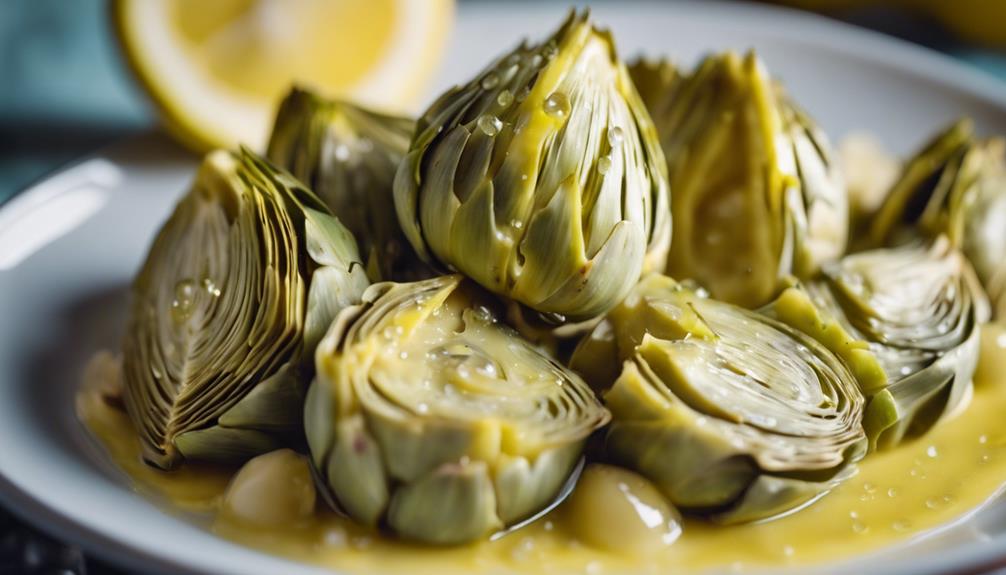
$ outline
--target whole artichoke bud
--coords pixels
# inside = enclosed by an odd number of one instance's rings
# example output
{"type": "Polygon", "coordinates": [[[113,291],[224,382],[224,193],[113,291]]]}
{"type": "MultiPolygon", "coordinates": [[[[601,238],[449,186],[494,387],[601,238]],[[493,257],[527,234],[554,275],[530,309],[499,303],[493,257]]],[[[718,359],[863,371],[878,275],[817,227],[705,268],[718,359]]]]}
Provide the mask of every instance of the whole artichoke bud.
{"type": "Polygon", "coordinates": [[[608,421],[609,415],[582,380],[498,321],[491,296],[456,274],[413,283],[377,283],[364,293],[364,303],[341,312],[315,354],[318,376],[309,391],[304,413],[307,436],[314,463],[338,505],[363,525],[387,525],[402,537],[445,545],[474,540],[532,515],[553,501],[580,457],[586,437],[608,421]]]}
{"type": "Polygon", "coordinates": [[[942,233],[969,258],[994,305],[996,317],[1006,317],[1006,162],[1003,139],[978,140],[974,135],[971,120],[962,119],[941,132],[906,165],[899,180],[893,185],[872,223],[871,240],[878,246],[895,244],[920,237],[933,238],[942,233]]]}
{"type": "Polygon", "coordinates": [[[650,103],[667,161],[673,208],[673,236],[667,270],[671,276],[695,279],[716,298],[747,307],[761,306],[777,293],[782,279],[792,274],[803,278],[813,274],[823,262],[837,258],[845,251],[848,223],[848,203],[842,179],[826,136],[771,80],[762,63],[752,53],[742,58],[733,53],[709,56],[691,74],[675,81],[665,96],[671,100],[663,109],[660,101],[650,103]]]}
{"type": "Polygon", "coordinates": [[[864,423],[873,448],[885,449],[927,432],[939,419],[953,411],[969,393],[978,358],[980,325],[988,316],[988,306],[974,272],[964,257],[942,236],[929,246],[914,245],[856,253],[824,267],[820,278],[784,292],[785,308],[774,303],[764,311],[820,340],[850,363],[868,400],[864,423]]]}
{"type": "Polygon", "coordinates": [[[429,272],[416,256],[401,230],[393,206],[393,182],[397,168],[407,150],[415,125],[413,120],[376,113],[343,101],[328,100],[295,87],[281,104],[268,146],[267,157],[309,186],[356,237],[361,253],[366,259],[368,275],[375,281],[428,278],[429,272]]]}
{"type": "Polygon", "coordinates": [[[193,186],[160,231],[133,286],[133,299],[123,348],[125,406],[142,439],[145,460],[167,469],[188,458],[218,461],[240,460],[281,446],[287,437],[302,438],[302,408],[313,350],[339,309],[357,302],[368,284],[353,237],[315,196],[289,175],[278,171],[249,152],[234,153],[218,151],[206,156],[193,186]]]}
{"type": "Polygon", "coordinates": [[[551,38],[535,48],[523,45],[496,61],[469,83],[446,92],[420,119],[416,135],[395,180],[395,204],[402,227],[419,256],[439,267],[460,271],[486,288],[537,311],[577,322],[601,314],[627,294],[645,267],[661,268],[670,238],[670,217],[664,162],[652,122],[615,51],[610,34],[593,29],[586,16],[573,14],[551,38]]]}
{"type": "Polygon", "coordinates": [[[770,517],[796,508],[816,498],[853,473],[857,461],[866,453],[867,442],[862,425],[864,400],[853,375],[836,355],[807,335],[756,312],[704,297],[664,276],[650,275],[578,346],[570,366],[590,377],[613,416],[605,444],[612,459],[647,476],[681,509],[710,515],[719,522],[734,523],[770,517]]]}

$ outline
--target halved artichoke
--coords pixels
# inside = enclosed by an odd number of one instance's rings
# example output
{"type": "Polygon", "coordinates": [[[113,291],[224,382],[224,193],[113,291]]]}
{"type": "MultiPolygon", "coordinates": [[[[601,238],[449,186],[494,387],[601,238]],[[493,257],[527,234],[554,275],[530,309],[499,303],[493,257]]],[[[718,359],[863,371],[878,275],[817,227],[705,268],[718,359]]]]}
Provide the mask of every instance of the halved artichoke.
{"type": "Polygon", "coordinates": [[[988,317],[988,305],[968,261],[941,236],[930,246],[914,245],[856,253],[825,267],[820,278],[789,290],[780,298],[786,305],[770,304],[765,312],[817,338],[848,361],[857,375],[862,390],[869,400],[864,423],[873,448],[884,449],[927,432],[938,420],[954,410],[970,392],[972,376],[978,359],[980,323],[988,317]]]}
{"type": "Polygon", "coordinates": [[[496,61],[469,83],[444,93],[420,119],[414,140],[395,180],[395,203],[401,225],[419,255],[435,266],[462,272],[486,288],[560,321],[587,319],[605,312],[626,295],[645,267],[662,268],[670,238],[670,217],[665,167],[654,127],[614,48],[610,34],[595,29],[584,14],[573,14],[551,38],[537,46],[523,45],[496,61]]]}
{"type": "Polygon", "coordinates": [[[975,137],[971,120],[962,119],[947,128],[926,145],[905,167],[899,180],[894,184],[872,223],[871,236],[874,246],[890,245],[921,237],[932,238],[942,233],[969,258],[994,304],[997,317],[1006,317],[1006,162],[1003,139],[980,140],[975,137]]]}
{"type": "Polygon", "coordinates": [[[353,237],[314,195],[286,173],[280,172],[249,152],[234,153],[218,151],[206,156],[193,186],[160,231],[133,286],[133,297],[124,344],[124,391],[126,408],[140,435],[146,461],[168,469],[187,459],[236,461],[277,448],[288,438],[302,437],[302,408],[313,349],[340,308],[357,302],[368,284],[353,237]]]}
{"type": "Polygon", "coordinates": [[[308,185],[346,225],[358,240],[361,254],[365,256],[368,274],[373,281],[418,279],[431,275],[413,251],[401,230],[393,206],[393,183],[396,171],[408,148],[415,124],[411,119],[379,114],[343,101],[325,99],[304,90],[294,88],[281,104],[268,146],[267,157],[308,185]]]}
{"type": "Polygon", "coordinates": [[[763,305],[777,293],[782,279],[792,274],[804,278],[815,273],[821,264],[841,256],[847,243],[848,203],[842,179],[826,136],[772,81],[762,64],[753,53],[742,58],[732,52],[708,57],[690,74],[672,82],[673,89],[664,91],[669,102],[649,100],[667,161],[673,209],[673,238],[666,272],[672,276],[695,279],[716,298],[747,307],[763,305]]]}
{"type": "Polygon", "coordinates": [[[498,321],[491,296],[457,274],[408,284],[377,283],[364,293],[364,304],[343,310],[316,351],[317,378],[309,390],[305,411],[307,438],[315,465],[340,507],[364,525],[385,524],[405,538],[440,544],[453,544],[473,540],[534,514],[554,499],[580,457],[586,436],[607,422],[609,415],[582,380],[498,321]]]}
{"type": "Polygon", "coordinates": [[[789,511],[813,500],[853,473],[857,462],[866,452],[867,442],[862,425],[864,400],[853,374],[835,354],[807,335],[756,312],[707,298],[660,275],[650,275],[578,346],[570,366],[586,376],[600,390],[613,418],[607,436],[607,451],[614,460],[647,476],[681,509],[710,515],[719,522],[733,523],[762,519],[789,511]]]}

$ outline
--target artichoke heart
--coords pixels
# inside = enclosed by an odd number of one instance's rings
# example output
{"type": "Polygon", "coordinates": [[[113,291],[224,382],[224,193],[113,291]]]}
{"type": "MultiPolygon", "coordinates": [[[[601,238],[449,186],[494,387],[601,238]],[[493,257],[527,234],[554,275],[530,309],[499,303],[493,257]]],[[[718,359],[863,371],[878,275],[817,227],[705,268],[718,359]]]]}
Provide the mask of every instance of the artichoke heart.
{"type": "Polygon", "coordinates": [[[286,440],[302,437],[303,396],[312,370],[312,351],[339,310],[358,301],[368,284],[354,238],[313,194],[287,174],[280,172],[249,152],[216,151],[205,158],[193,186],[160,231],[133,286],[132,304],[124,343],[124,393],[127,410],[140,435],[146,461],[163,468],[172,468],[186,459],[237,461],[280,447],[286,440]]]}
{"type": "Polygon", "coordinates": [[[867,441],[862,424],[864,400],[854,376],[840,358],[810,336],[768,317],[725,302],[712,300],[661,275],[650,275],[578,346],[571,361],[572,369],[596,375],[598,366],[621,364],[620,372],[591,378],[613,416],[605,444],[612,459],[650,478],[679,509],[708,515],[718,522],[735,523],[767,518],[795,509],[817,498],[854,472],[856,462],[866,453],[867,441]]]}
{"type": "MultiPolygon", "coordinates": [[[[791,275],[808,278],[824,263],[844,254],[848,232],[848,202],[842,178],[826,136],[771,80],[760,60],[752,53],[743,58],[733,53],[709,56],[692,73],[676,79],[665,71],[669,84],[664,99],[650,98],[649,104],[667,161],[673,209],[673,236],[666,272],[674,277],[693,278],[716,298],[749,308],[768,302],[778,291],[781,279],[791,275]]],[[[639,70],[636,76],[653,79],[639,70]]]]}
{"type": "Polygon", "coordinates": [[[304,412],[307,437],[314,463],[338,505],[359,522],[370,526],[387,525],[402,537],[438,544],[454,544],[474,540],[532,515],[552,502],[576,465],[588,434],[606,423],[610,416],[580,378],[527,342],[499,321],[491,296],[457,274],[411,283],[380,283],[366,290],[363,304],[342,311],[316,352],[317,377],[309,391],[304,412]]]}
{"type": "Polygon", "coordinates": [[[825,267],[820,277],[800,287],[791,288],[764,311],[820,340],[850,363],[868,400],[864,423],[873,448],[884,449],[927,432],[937,421],[954,410],[969,394],[978,356],[981,323],[988,318],[988,304],[969,262],[942,235],[930,245],[913,244],[891,249],[879,249],[850,255],[825,267]]]}
{"type": "Polygon", "coordinates": [[[996,318],[1006,317],[1006,159],[1004,155],[1005,141],[999,137],[981,141],[975,137],[971,120],[962,119],[942,131],[907,163],[900,177],[892,187],[872,223],[871,240],[877,246],[897,244],[921,237],[932,238],[943,233],[971,262],[993,304],[996,318]]]}
{"type": "Polygon", "coordinates": [[[397,174],[395,184],[395,204],[402,228],[419,255],[437,267],[461,272],[489,290],[561,321],[580,321],[602,314],[628,293],[645,268],[663,268],[670,239],[670,215],[665,166],[654,126],[615,50],[610,34],[593,28],[585,14],[573,14],[551,38],[536,47],[523,44],[488,67],[473,80],[442,95],[420,119],[411,147],[397,174]]]}
{"type": "Polygon", "coordinates": [[[431,274],[416,256],[401,230],[393,206],[393,182],[397,168],[408,148],[415,124],[411,119],[379,114],[343,101],[326,100],[305,90],[294,88],[281,104],[268,146],[267,157],[308,185],[355,236],[367,264],[367,272],[373,281],[421,279],[431,274]]]}

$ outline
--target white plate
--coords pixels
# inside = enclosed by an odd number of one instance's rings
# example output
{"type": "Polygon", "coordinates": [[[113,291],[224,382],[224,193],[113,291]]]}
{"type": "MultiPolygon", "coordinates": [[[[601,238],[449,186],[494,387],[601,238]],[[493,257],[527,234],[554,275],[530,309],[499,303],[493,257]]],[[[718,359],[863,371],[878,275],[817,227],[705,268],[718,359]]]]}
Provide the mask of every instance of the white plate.
{"type": "MultiPolygon", "coordinates": [[[[24,517],[63,538],[81,543],[90,551],[145,572],[307,575],[324,572],[228,543],[163,512],[128,488],[123,476],[106,462],[73,415],[73,396],[84,360],[94,351],[116,345],[122,325],[125,287],[144,256],[148,242],[192,177],[194,159],[157,134],[115,146],[34,186],[0,209],[0,500],[24,517]]],[[[908,152],[941,125],[962,114],[971,115],[986,132],[1006,133],[1006,87],[942,57],[883,37],[807,15],[760,7],[713,3],[635,4],[613,2],[595,7],[595,19],[613,29],[623,54],[667,54],[688,64],[707,50],[755,47],[801,102],[835,138],[852,129],[871,129],[898,152],[908,152]]],[[[1006,503],[1001,503],[943,535],[848,564],[825,566],[829,572],[937,573],[985,568],[1006,559],[1006,503]]],[[[470,76],[492,57],[515,44],[520,35],[541,36],[557,24],[566,12],[565,4],[462,5],[459,9],[453,43],[438,89],[470,76]]]]}

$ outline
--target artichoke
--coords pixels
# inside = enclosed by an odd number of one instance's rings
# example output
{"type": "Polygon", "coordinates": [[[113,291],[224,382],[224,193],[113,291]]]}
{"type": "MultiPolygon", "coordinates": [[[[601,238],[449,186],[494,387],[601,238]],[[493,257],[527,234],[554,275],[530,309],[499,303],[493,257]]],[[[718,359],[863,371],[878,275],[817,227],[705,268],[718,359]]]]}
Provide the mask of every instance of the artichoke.
{"type": "Polygon", "coordinates": [[[841,256],[847,244],[848,202],[840,174],[827,139],[816,126],[770,79],[761,62],[752,53],[743,58],[731,53],[707,57],[691,74],[673,81],[673,89],[664,90],[670,103],[650,102],[667,161],[673,208],[673,235],[666,273],[696,280],[716,298],[747,307],[763,305],[779,291],[780,280],[792,274],[803,278],[814,274],[821,264],[841,256]]]}
{"type": "Polygon", "coordinates": [[[587,435],[607,422],[609,415],[581,379],[499,322],[492,297],[457,274],[411,283],[380,283],[366,290],[363,304],[345,309],[337,318],[316,352],[317,377],[307,393],[305,423],[309,447],[320,476],[339,506],[363,525],[386,525],[405,538],[440,544],[453,544],[473,540],[524,519],[552,502],[579,459],[587,435]]]}
{"type": "Polygon", "coordinates": [[[681,85],[682,73],[671,61],[665,58],[654,60],[639,58],[628,67],[630,76],[655,125],[660,126],[668,121],[669,115],[673,113],[673,103],[678,89],[681,85]]]}
{"type": "Polygon", "coordinates": [[[803,333],[756,312],[708,298],[661,275],[650,275],[578,346],[570,366],[590,377],[613,416],[605,444],[613,460],[648,476],[679,509],[710,515],[719,522],[734,523],[771,517],[810,502],[853,473],[857,462],[866,452],[867,442],[862,424],[864,399],[847,365],[823,345],[803,333]]]}
{"type": "Polygon", "coordinates": [[[126,408],[141,437],[145,460],[162,468],[172,468],[186,459],[234,461],[275,449],[291,438],[302,437],[303,396],[313,367],[312,351],[339,310],[358,301],[368,284],[353,237],[308,189],[247,151],[236,153],[219,151],[206,156],[194,184],[159,233],[134,284],[124,349],[124,392],[126,408]]]}
{"type": "Polygon", "coordinates": [[[873,449],[889,448],[929,430],[937,421],[955,409],[969,393],[978,357],[980,325],[988,316],[988,306],[977,280],[967,260],[942,236],[928,246],[913,244],[894,249],[880,249],[853,254],[825,267],[820,277],[799,288],[790,288],[781,298],[787,305],[772,304],[764,311],[816,338],[842,356],[852,367],[868,400],[864,423],[873,449]]]}
{"type": "Polygon", "coordinates": [[[670,217],[665,167],[654,127],[622,63],[618,60],[610,34],[593,29],[585,14],[573,14],[552,37],[535,48],[524,44],[495,62],[467,84],[448,91],[421,117],[410,149],[395,178],[395,204],[402,229],[420,256],[438,268],[460,271],[485,288],[553,318],[556,322],[585,320],[603,313],[628,293],[645,267],[662,268],[670,238],[670,217]]]}
{"type": "Polygon", "coordinates": [[[428,274],[403,235],[393,208],[393,183],[396,170],[407,150],[415,125],[414,120],[380,114],[342,101],[326,100],[306,91],[295,88],[282,102],[268,146],[267,157],[308,185],[346,225],[358,240],[361,253],[366,257],[368,275],[375,281],[388,280],[420,279],[428,274]]]}
{"type": "Polygon", "coordinates": [[[968,257],[995,306],[997,317],[1006,317],[1006,164],[1003,139],[977,140],[970,120],[963,119],[948,127],[923,148],[906,166],[900,178],[892,187],[872,223],[871,238],[875,245],[892,245],[921,236],[929,239],[943,233],[968,257]]]}

